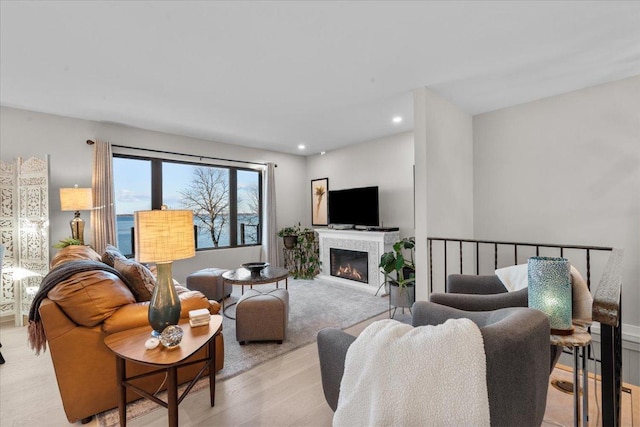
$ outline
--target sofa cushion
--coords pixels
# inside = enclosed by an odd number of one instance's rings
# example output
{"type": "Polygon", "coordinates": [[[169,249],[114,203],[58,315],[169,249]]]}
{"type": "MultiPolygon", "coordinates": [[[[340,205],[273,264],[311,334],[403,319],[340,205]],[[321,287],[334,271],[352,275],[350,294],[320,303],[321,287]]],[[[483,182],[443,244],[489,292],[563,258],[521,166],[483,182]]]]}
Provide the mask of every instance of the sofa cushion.
{"type": "Polygon", "coordinates": [[[69,317],[77,324],[88,327],[92,327],[102,322],[109,317],[120,307],[128,304],[135,303],[135,297],[126,284],[115,275],[106,271],[94,270],[85,272],[76,273],[68,279],[60,282],[48,293],[48,298],[56,302],[65,313],[69,317]]]}
{"type": "Polygon", "coordinates": [[[116,258],[114,261],[114,268],[124,276],[129,283],[137,301],[142,302],[150,300],[156,283],[156,279],[148,268],[132,259],[122,259],[116,258]]]}
{"type": "Polygon", "coordinates": [[[63,248],[58,251],[50,262],[50,267],[51,269],[65,262],[79,260],[85,260],[102,261],[100,255],[89,246],[81,245],[71,245],[63,248]]]}
{"type": "Polygon", "coordinates": [[[102,255],[102,262],[114,268],[115,259],[127,260],[127,258],[115,247],[111,245],[107,245],[105,251],[102,255]]]}

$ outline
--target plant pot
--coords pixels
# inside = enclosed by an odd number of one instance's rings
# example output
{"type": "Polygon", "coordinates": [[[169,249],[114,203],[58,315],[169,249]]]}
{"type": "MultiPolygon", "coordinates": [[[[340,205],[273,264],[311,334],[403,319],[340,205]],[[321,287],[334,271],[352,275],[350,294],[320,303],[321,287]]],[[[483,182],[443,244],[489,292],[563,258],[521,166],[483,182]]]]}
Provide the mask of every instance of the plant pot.
{"type": "Polygon", "coordinates": [[[390,305],[397,308],[411,308],[415,300],[415,284],[408,284],[401,287],[394,281],[389,281],[389,291],[390,305]]]}
{"type": "Polygon", "coordinates": [[[298,239],[298,235],[290,235],[288,236],[284,236],[283,239],[284,245],[286,249],[293,249],[297,243],[298,239]]]}
{"type": "Polygon", "coordinates": [[[415,269],[410,267],[403,267],[403,274],[405,279],[408,279],[412,277],[415,277],[415,269]]]}

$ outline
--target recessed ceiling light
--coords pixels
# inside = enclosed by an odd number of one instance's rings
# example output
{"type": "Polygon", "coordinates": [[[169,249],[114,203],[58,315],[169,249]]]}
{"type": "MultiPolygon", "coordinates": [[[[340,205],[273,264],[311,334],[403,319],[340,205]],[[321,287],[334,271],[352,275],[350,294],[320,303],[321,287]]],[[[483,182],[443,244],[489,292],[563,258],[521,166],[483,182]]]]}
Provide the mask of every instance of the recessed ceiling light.
{"type": "Polygon", "coordinates": [[[321,151],[320,154],[320,155],[324,155],[327,153],[325,151],[321,151]]]}
{"type": "Polygon", "coordinates": [[[400,116],[396,116],[392,118],[393,123],[397,124],[402,122],[403,118],[400,116]]]}
{"type": "Polygon", "coordinates": [[[307,147],[303,144],[299,144],[298,147],[299,150],[303,150],[307,147]]]}

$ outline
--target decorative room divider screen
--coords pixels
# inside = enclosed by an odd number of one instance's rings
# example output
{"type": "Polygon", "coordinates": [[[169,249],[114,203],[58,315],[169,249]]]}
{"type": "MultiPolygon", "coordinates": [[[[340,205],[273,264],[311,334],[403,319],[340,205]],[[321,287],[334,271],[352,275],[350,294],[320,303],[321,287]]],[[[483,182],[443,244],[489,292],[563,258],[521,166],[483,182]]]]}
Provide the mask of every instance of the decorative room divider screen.
{"type": "Polygon", "coordinates": [[[40,284],[42,278],[49,271],[49,180],[48,155],[43,159],[32,157],[25,161],[19,158],[12,162],[0,161],[0,242],[6,246],[2,276],[0,298],[0,316],[14,315],[16,326],[22,326],[23,316],[28,314],[32,299],[40,284]]]}
{"type": "Polygon", "coordinates": [[[609,247],[498,241],[428,237],[429,265],[429,284],[430,294],[435,290],[444,293],[447,275],[451,272],[462,274],[494,274],[495,270],[501,267],[523,263],[531,256],[556,256],[567,257],[578,270],[586,274],[587,284],[593,295],[593,320],[600,323],[602,385],[601,386],[603,403],[603,426],[618,426],[620,422],[620,413],[622,354],[621,308],[622,270],[623,250],[609,247]],[[601,278],[595,290],[591,288],[593,271],[600,272],[601,278]],[[447,256],[452,246],[458,255],[457,260],[447,256]],[[442,276],[434,278],[434,271],[442,272],[442,276]]]}

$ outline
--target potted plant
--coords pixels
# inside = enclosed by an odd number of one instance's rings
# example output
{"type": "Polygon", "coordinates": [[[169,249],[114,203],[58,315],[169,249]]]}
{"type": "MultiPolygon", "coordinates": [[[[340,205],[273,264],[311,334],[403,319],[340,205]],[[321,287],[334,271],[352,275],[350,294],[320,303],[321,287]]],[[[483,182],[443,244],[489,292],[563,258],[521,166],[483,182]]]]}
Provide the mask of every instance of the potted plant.
{"type": "Polygon", "coordinates": [[[291,272],[294,278],[312,279],[320,272],[320,263],[318,242],[315,237],[315,233],[312,229],[304,228],[299,231],[297,246],[295,251],[293,251],[293,269],[291,272]]]}
{"type": "Polygon", "coordinates": [[[54,248],[59,249],[66,248],[64,247],[78,245],[83,245],[83,244],[80,240],[69,237],[69,238],[62,239],[57,243],[53,245],[54,248]]]}
{"type": "Polygon", "coordinates": [[[283,238],[285,248],[289,249],[293,249],[297,243],[300,230],[300,223],[296,226],[290,226],[282,228],[278,233],[278,236],[283,238]]]}
{"type": "Polygon", "coordinates": [[[394,243],[393,247],[393,251],[384,253],[381,257],[379,266],[384,274],[386,283],[389,285],[390,305],[395,307],[410,308],[415,301],[415,268],[414,259],[415,237],[408,237],[394,243]],[[409,258],[405,258],[405,252],[409,252],[409,258]],[[395,273],[394,277],[391,273],[395,273]]]}

